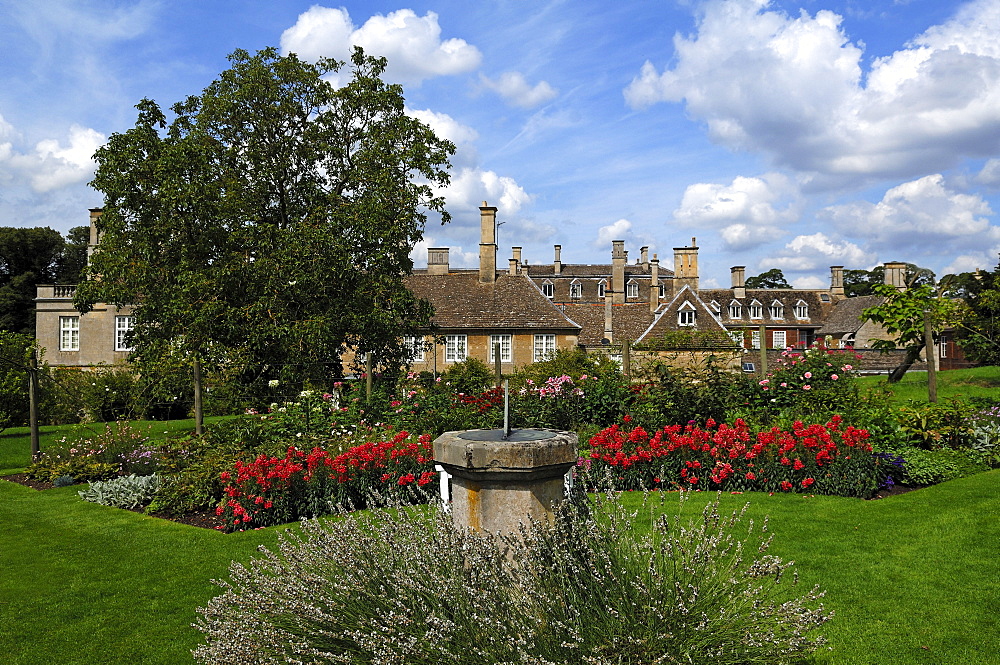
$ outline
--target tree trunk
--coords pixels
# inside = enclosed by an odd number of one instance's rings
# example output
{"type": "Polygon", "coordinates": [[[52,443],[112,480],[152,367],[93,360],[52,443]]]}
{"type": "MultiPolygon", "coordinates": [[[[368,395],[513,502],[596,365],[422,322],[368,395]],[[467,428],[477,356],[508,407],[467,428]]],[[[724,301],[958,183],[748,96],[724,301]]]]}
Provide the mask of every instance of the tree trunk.
{"type": "Polygon", "coordinates": [[[913,364],[919,359],[919,355],[924,346],[923,342],[920,344],[906,348],[906,355],[902,363],[891,372],[887,382],[892,384],[900,381],[913,364]]]}

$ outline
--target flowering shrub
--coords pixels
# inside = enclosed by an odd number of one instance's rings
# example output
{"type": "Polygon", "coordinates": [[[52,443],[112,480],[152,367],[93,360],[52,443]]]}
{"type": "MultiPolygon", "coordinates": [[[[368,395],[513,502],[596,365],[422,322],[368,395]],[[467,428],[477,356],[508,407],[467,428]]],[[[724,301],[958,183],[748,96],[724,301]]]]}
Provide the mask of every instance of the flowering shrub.
{"type": "Polygon", "coordinates": [[[600,432],[590,440],[591,458],[595,466],[606,466],[613,482],[620,489],[668,489],[681,488],[735,491],[792,491],[860,497],[869,497],[886,475],[878,469],[884,461],[872,455],[867,431],[843,424],[839,416],[834,416],[829,423],[808,425],[797,421],[790,432],[778,428],[752,433],[744,421],[737,419],[732,426],[709,420],[704,428],[694,424],[667,426],[650,434],[641,427],[628,428],[615,425],[600,432]]]}
{"type": "Polygon", "coordinates": [[[855,352],[828,349],[817,342],[803,352],[796,352],[790,348],[783,351],[774,367],[765,378],[759,381],[758,401],[765,406],[781,408],[793,408],[798,415],[807,415],[842,412],[853,407],[858,399],[853,362],[860,358],[855,352]]]}
{"type": "Polygon", "coordinates": [[[153,473],[157,467],[156,447],[150,443],[150,430],[142,431],[126,422],[106,424],[103,431],[91,436],[65,437],[47,447],[37,460],[26,469],[27,475],[36,481],[52,481],[62,476],[72,477],[78,482],[100,481],[127,474],[147,475],[153,473]]]}
{"type": "Polygon", "coordinates": [[[261,455],[249,462],[236,461],[232,471],[223,472],[220,479],[225,482],[223,502],[216,510],[218,515],[224,515],[228,531],[268,526],[333,513],[339,504],[360,508],[368,504],[370,491],[377,491],[381,499],[397,495],[402,499],[420,498],[421,492],[414,493],[409,490],[424,488],[438,477],[433,469],[430,434],[414,437],[404,430],[388,440],[364,443],[338,455],[317,447],[307,452],[290,445],[284,457],[261,455]]]}

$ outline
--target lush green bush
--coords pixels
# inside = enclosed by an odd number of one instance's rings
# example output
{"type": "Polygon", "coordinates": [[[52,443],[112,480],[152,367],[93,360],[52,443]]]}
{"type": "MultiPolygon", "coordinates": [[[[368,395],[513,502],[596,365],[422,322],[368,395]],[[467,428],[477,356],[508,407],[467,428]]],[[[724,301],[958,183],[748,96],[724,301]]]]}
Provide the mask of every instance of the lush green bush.
{"type": "Polygon", "coordinates": [[[894,482],[898,484],[922,486],[936,484],[986,471],[991,468],[989,461],[969,450],[942,449],[928,450],[917,447],[910,446],[906,447],[896,447],[881,454],[893,456],[901,461],[901,472],[893,473],[894,482]]]}
{"type": "Polygon", "coordinates": [[[741,375],[723,371],[710,359],[702,368],[675,368],[661,361],[653,361],[640,372],[644,382],[630,386],[632,395],[627,407],[628,414],[636,425],[651,429],[667,424],[683,424],[710,420],[725,421],[729,413],[729,407],[734,399],[738,401],[745,379],[741,375]]]}
{"type": "Polygon", "coordinates": [[[614,495],[593,504],[579,498],[560,507],[553,526],[534,524],[516,537],[499,537],[459,530],[441,510],[390,509],[358,513],[336,520],[303,523],[302,535],[286,531],[278,548],[245,564],[233,563],[223,593],[199,610],[198,626],[207,642],[194,652],[198,663],[342,662],[347,663],[479,664],[486,663],[636,665],[654,662],[723,665],[780,665],[799,661],[825,642],[815,631],[831,617],[820,603],[817,589],[796,598],[787,564],[766,553],[770,541],[761,527],[746,526],[739,511],[725,518],[712,503],[698,519],[685,524],[679,518],[658,520],[650,534],[638,535],[632,526],[636,517],[614,495]]]}
{"type": "Polygon", "coordinates": [[[0,330],[0,431],[10,426],[28,424],[28,369],[29,358],[34,349],[34,341],[31,336],[0,330]]]}
{"type": "Polygon", "coordinates": [[[494,371],[482,361],[471,357],[463,361],[454,364],[441,374],[442,383],[450,387],[453,392],[464,394],[473,394],[483,392],[496,384],[496,376],[494,371]]]}
{"type": "Polygon", "coordinates": [[[30,478],[41,481],[52,481],[61,476],[71,476],[78,482],[98,481],[132,473],[147,475],[156,470],[158,459],[155,447],[150,442],[150,428],[141,429],[124,422],[105,425],[103,431],[85,436],[65,437],[53,444],[46,447],[37,460],[27,467],[26,472],[30,478]]]}
{"type": "Polygon", "coordinates": [[[928,449],[951,448],[965,448],[971,446],[974,438],[974,425],[980,409],[976,404],[953,398],[940,403],[925,403],[913,402],[897,410],[897,418],[900,424],[900,428],[913,444],[928,449]]]}

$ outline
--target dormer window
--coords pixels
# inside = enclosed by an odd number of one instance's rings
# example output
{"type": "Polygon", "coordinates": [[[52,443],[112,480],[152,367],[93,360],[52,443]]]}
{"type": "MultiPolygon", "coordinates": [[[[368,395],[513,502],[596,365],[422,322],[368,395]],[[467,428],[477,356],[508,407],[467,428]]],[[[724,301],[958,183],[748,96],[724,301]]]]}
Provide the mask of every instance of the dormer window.
{"type": "Polygon", "coordinates": [[[582,283],[578,280],[574,279],[570,284],[570,298],[573,299],[578,300],[582,298],[582,283]]]}
{"type": "Polygon", "coordinates": [[[824,302],[830,302],[831,300],[829,294],[824,293],[820,295],[821,300],[824,302]]]}
{"type": "Polygon", "coordinates": [[[542,291],[545,296],[550,299],[554,297],[554,289],[553,284],[550,280],[545,280],[542,284],[542,291]]]}
{"type": "Polygon", "coordinates": [[[680,307],[678,311],[678,326],[694,326],[696,323],[696,311],[693,305],[686,300],[680,307]]]}
{"type": "Polygon", "coordinates": [[[598,298],[604,298],[606,289],[606,280],[600,280],[597,285],[598,298]]]}
{"type": "Polygon", "coordinates": [[[638,299],[638,283],[634,280],[630,280],[627,284],[627,298],[638,299]]]}
{"type": "Polygon", "coordinates": [[[742,319],[742,304],[735,300],[730,303],[729,308],[729,319],[742,319]]]}
{"type": "Polygon", "coordinates": [[[720,304],[716,301],[712,300],[710,304],[711,308],[712,309],[714,313],[718,314],[721,312],[721,308],[720,304]]]}
{"type": "Polygon", "coordinates": [[[801,319],[805,319],[809,317],[808,304],[802,300],[799,300],[795,306],[795,314],[796,318],[801,319]]]}
{"type": "Polygon", "coordinates": [[[783,303],[777,300],[772,302],[770,309],[770,315],[772,319],[780,319],[784,318],[784,312],[783,303]]]}
{"type": "Polygon", "coordinates": [[[755,300],[749,305],[750,315],[750,319],[763,319],[763,306],[759,301],[755,300]]]}

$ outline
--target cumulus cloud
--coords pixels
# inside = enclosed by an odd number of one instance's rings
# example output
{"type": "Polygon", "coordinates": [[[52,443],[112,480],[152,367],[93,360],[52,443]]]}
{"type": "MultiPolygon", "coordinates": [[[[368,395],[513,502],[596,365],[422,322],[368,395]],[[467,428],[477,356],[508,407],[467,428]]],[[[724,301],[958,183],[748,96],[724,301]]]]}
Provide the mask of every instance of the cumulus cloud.
{"type": "Polygon", "coordinates": [[[873,266],[878,260],[875,255],[846,240],[832,238],[821,231],[810,235],[799,235],[786,244],[783,250],[775,255],[761,259],[759,265],[761,269],[779,268],[784,271],[795,272],[807,272],[833,265],[841,265],[853,268],[873,266]]]}
{"type": "MultiPolygon", "coordinates": [[[[92,129],[72,125],[65,145],[56,139],[46,139],[37,143],[31,152],[18,152],[10,141],[0,143],[0,174],[6,180],[26,180],[35,192],[42,193],[84,182],[93,175],[95,164],[92,157],[97,148],[105,142],[105,137],[92,129]]],[[[12,136],[14,129],[0,118],[0,139],[12,136]]]]}
{"type": "Polygon", "coordinates": [[[674,221],[681,226],[718,229],[727,249],[749,249],[769,241],[783,234],[780,226],[797,221],[800,213],[800,204],[797,186],[787,178],[779,174],[767,174],[760,177],[737,176],[729,185],[714,183],[695,183],[686,188],[680,205],[673,213],[674,221]]]}
{"type": "Polygon", "coordinates": [[[953,165],[961,156],[987,156],[1000,150],[1000,44],[994,36],[1000,31],[1000,5],[993,0],[978,0],[963,7],[952,19],[921,34],[892,55],[874,60],[866,77],[862,67],[863,48],[849,40],[842,28],[840,16],[827,10],[793,16],[771,9],[769,0],[716,0],[705,4],[694,36],[674,36],[676,66],[660,71],[649,61],[623,92],[628,105],[641,110],[659,102],[685,102],[689,115],[705,123],[713,140],[735,149],[751,149],[769,154],[781,165],[835,179],[913,176],[953,165]]]}
{"type": "MultiPolygon", "coordinates": [[[[505,217],[516,216],[531,200],[531,196],[512,178],[499,175],[492,171],[469,168],[464,168],[453,174],[451,184],[443,190],[449,210],[454,215],[476,211],[483,201],[498,208],[498,220],[503,222],[505,217]]],[[[478,225],[478,215],[474,222],[478,225]]]]}
{"type": "Polygon", "coordinates": [[[890,188],[877,204],[864,201],[828,207],[819,216],[829,220],[845,234],[863,230],[873,249],[884,251],[918,247],[935,252],[946,246],[951,250],[983,246],[1000,238],[1000,229],[992,225],[988,219],[993,213],[988,203],[978,195],[959,192],[947,186],[942,175],[934,174],[890,188]]]}
{"type": "Polygon", "coordinates": [[[448,240],[425,235],[424,239],[415,244],[410,254],[410,258],[416,268],[424,268],[427,264],[428,248],[435,247],[449,247],[449,266],[456,268],[473,268],[478,266],[479,257],[478,248],[473,251],[465,251],[461,245],[450,244],[448,240]]]}
{"type": "Polygon", "coordinates": [[[505,72],[496,79],[492,79],[480,74],[480,79],[484,87],[498,93],[507,103],[526,109],[535,107],[555,98],[558,93],[547,81],[541,81],[533,86],[530,85],[522,74],[518,72],[505,72]]]}
{"type": "Polygon", "coordinates": [[[631,236],[633,224],[629,220],[622,218],[609,225],[603,226],[599,228],[597,238],[593,244],[596,248],[606,248],[611,246],[613,240],[626,240],[631,236]]]}
{"type": "Polygon", "coordinates": [[[389,80],[416,85],[429,78],[467,72],[479,67],[482,56],[477,48],[458,38],[442,39],[437,13],[428,12],[421,18],[412,9],[401,9],[385,15],[377,15],[370,18],[360,27],[356,27],[346,9],[314,6],[299,16],[294,26],[283,31],[280,42],[283,53],[293,52],[305,59],[313,61],[325,56],[347,61],[354,45],[361,46],[369,55],[384,56],[389,60],[385,76],[389,80]]]}
{"type": "Polygon", "coordinates": [[[976,182],[991,188],[1000,188],[1000,159],[993,158],[987,161],[982,170],[975,177],[976,182]]]}

